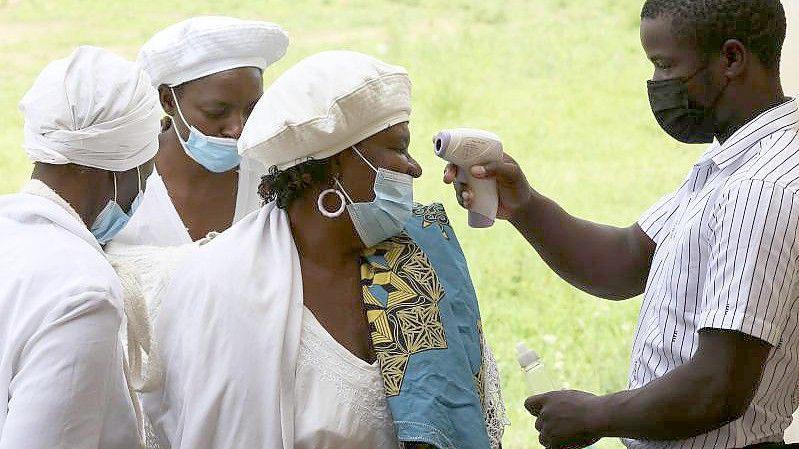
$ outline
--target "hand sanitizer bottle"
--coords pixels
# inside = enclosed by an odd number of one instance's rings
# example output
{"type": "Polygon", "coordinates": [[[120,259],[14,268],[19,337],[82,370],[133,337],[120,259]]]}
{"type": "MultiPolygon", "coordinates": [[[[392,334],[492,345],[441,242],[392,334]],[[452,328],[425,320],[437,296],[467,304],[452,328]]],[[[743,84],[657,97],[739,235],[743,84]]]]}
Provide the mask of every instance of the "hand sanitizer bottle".
{"type": "MultiPolygon", "coordinates": [[[[517,355],[517,359],[523,371],[528,389],[529,395],[536,395],[552,391],[557,390],[556,386],[550,373],[546,368],[541,358],[538,353],[531,349],[524,342],[520,342],[516,345],[517,355]]],[[[595,449],[595,445],[589,445],[584,449],[595,449]]]]}
{"type": "Polygon", "coordinates": [[[517,355],[517,359],[523,371],[527,385],[529,394],[534,395],[556,390],[554,383],[550,374],[544,365],[540,357],[535,351],[531,349],[524,342],[520,342],[516,345],[517,355]]]}

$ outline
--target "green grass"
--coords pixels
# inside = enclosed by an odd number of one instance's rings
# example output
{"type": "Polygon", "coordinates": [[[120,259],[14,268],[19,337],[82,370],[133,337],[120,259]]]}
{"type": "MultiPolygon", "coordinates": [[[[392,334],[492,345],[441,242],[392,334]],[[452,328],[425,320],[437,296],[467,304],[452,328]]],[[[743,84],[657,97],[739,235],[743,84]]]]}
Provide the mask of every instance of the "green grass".
{"type": "MultiPolygon", "coordinates": [[[[464,248],[480,298],[486,333],[500,362],[506,402],[513,425],[506,431],[505,448],[537,448],[535,431],[521,403],[526,395],[514,354],[514,343],[523,339],[540,352],[564,386],[603,394],[625,387],[631,340],[640,300],[612,304],[579,292],[556,277],[508,224],[501,223],[489,230],[471,230],[450,189],[440,183],[444,163],[433,156],[429,138],[440,128],[460,126],[483,127],[503,137],[506,151],[519,159],[533,185],[576,215],[606,223],[628,226],[651,203],[678,184],[701,149],[678,146],[661,132],[652,117],[646,100],[645,81],[652,72],[638,41],[638,14],[642,0],[503,0],[394,0],[194,1],[0,0],[0,49],[6,62],[0,66],[0,194],[16,190],[29,175],[30,167],[20,146],[22,138],[22,119],[16,105],[41,68],[50,60],[67,55],[76,44],[103,45],[133,59],[139,46],[156,31],[173,22],[197,14],[225,14],[279,21],[292,35],[288,56],[266,73],[267,82],[300,58],[321,50],[346,48],[366,52],[408,68],[414,84],[413,148],[426,171],[415,194],[423,201],[444,201],[464,248]]],[[[599,447],[619,447],[618,441],[606,440],[599,447]]]]}

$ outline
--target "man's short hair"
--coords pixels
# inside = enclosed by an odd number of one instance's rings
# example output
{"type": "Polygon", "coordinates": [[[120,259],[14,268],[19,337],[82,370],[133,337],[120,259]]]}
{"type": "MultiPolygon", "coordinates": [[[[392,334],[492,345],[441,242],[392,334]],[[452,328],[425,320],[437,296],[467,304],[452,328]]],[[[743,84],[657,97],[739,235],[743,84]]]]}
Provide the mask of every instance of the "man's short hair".
{"type": "Polygon", "coordinates": [[[779,71],[780,56],[786,33],[786,19],[784,10],[780,0],[646,0],[641,13],[641,19],[655,19],[665,15],[672,19],[672,30],[677,37],[693,39],[701,51],[707,55],[717,52],[728,39],[738,39],[770,70],[779,71]]]}

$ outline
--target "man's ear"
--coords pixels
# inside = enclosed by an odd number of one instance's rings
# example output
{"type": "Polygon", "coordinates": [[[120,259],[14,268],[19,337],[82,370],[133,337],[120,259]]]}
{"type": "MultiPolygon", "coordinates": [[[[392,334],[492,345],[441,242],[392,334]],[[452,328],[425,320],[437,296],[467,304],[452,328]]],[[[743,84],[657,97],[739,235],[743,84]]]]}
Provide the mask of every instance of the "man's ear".
{"type": "Polygon", "coordinates": [[[158,87],[159,99],[162,107],[166,114],[170,116],[174,116],[177,112],[175,104],[175,99],[172,92],[173,90],[164,84],[163,84],[158,87]]]}
{"type": "Polygon", "coordinates": [[[721,56],[721,61],[724,65],[724,74],[728,79],[732,79],[740,77],[746,72],[751,61],[751,56],[750,52],[743,43],[736,39],[726,40],[722,47],[721,56]]]}

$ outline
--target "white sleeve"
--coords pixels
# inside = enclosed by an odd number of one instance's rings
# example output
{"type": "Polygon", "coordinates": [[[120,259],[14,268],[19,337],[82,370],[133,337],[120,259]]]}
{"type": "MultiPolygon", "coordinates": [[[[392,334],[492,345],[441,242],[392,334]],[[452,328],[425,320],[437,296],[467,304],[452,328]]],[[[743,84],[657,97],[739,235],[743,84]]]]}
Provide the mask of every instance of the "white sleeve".
{"type": "Polygon", "coordinates": [[[115,394],[113,378],[120,374],[114,371],[119,365],[118,335],[121,319],[119,312],[103,293],[91,292],[74,299],[55,316],[51,316],[36,332],[22,351],[18,367],[9,384],[8,415],[0,437],[0,449],[103,449],[98,447],[109,395],[115,394]]]}
{"type": "Polygon", "coordinates": [[[799,228],[799,201],[794,193],[776,185],[758,180],[749,180],[732,187],[721,199],[710,221],[710,253],[698,327],[738,331],[760,339],[774,346],[779,344],[796,298],[795,292],[799,253],[797,245],[797,232],[799,228]]]}
{"type": "Polygon", "coordinates": [[[657,244],[662,240],[662,230],[675,210],[674,201],[676,191],[662,197],[643,214],[637,222],[641,229],[657,244]]]}

